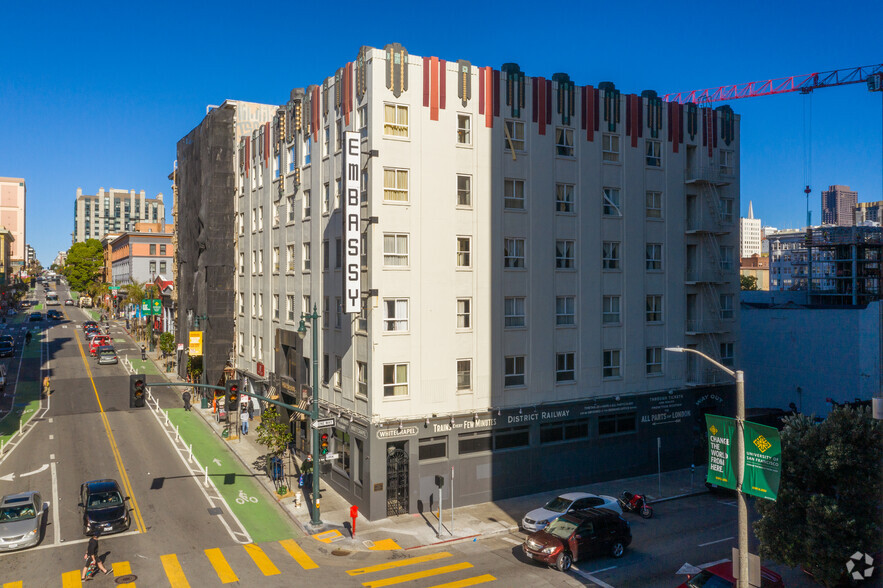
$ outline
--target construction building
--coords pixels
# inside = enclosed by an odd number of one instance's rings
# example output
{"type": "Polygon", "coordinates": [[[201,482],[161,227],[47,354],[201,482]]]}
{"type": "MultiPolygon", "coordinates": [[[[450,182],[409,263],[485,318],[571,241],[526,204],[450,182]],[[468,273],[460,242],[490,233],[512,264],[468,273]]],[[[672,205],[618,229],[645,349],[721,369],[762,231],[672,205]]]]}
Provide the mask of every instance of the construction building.
{"type": "Polygon", "coordinates": [[[814,276],[809,283],[809,302],[815,304],[848,305],[862,305],[881,298],[883,279],[883,227],[814,227],[806,231],[808,275],[814,276]],[[819,276],[822,271],[825,277],[819,276]]]}
{"type": "Polygon", "coordinates": [[[828,190],[821,191],[822,225],[854,226],[855,222],[855,210],[857,203],[857,192],[851,191],[849,186],[839,185],[831,185],[828,190]]]}
{"type": "MultiPolygon", "coordinates": [[[[608,82],[579,86],[564,73],[530,77],[512,62],[499,69],[411,54],[395,43],[381,50],[367,47],[320,84],[292,90],[290,100],[236,144],[235,161],[235,324],[234,365],[249,389],[304,407],[311,396],[314,359],[318,368],[321,417],[334,417],[328,473],[322,478],[372,519],[428,507],[435,492],[434,476],[443,476],[462,504],[656,471],[658,451],[663,468],[682,467],[701,457],[705,412],[730,413],[734,390],[728,378],[691,354],[666,354],[664,346],[691,346],[730,366],[739,355],[739,119],[728,106],[712,109],[663,102],[652,90],[630,95],[608,82]],[[356,175],[344,174],[345,133],[357,133],[359,145],[356,175]],[[320,314],[315,330],[306,319],[304,340],[297,336],[304,311],[320,314]],[[313,336],[318,338],[319,357],[312,357],[313,336]]],[[[299,451],[310,452],[309,421],[288,414],[299,451]]],[[[183,225],[184,178],[179,221],[183,225]]]]}
{"type": "Polygon", "coordinates": [[[135,223],[139,221],[160,222],[165,220],[165,206],[161,192],[154,198],[147,198],[143,190],[137,193],[133,190],[128,191],[111,188],[107,191],[100,187],[97,195],[84,195],[81,188],[77,188],[74,215],[74,230],[72,234],[72,243],[81,242],[91,238],[101,240],[107,232],[127,232],[135,230],[135,223]]]}

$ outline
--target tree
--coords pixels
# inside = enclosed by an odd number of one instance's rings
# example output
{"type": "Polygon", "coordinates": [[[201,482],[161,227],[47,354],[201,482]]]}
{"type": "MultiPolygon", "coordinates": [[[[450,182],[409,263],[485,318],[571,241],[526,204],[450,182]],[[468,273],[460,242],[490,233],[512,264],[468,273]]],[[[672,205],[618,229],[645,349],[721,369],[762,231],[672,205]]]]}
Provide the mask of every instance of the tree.
{"type": "Polygon", "coordinates": [[[136,307],[140,305],[142,300],[145,298],[145,292],[143,287],[137,283],[133,283],[126,286],[127,295],[122,303],[135,305],[136,307]]]}
{"type": "MultiPolygon", "coordinates": [[[[167,332],[163,332],[159,339],[159,346],[165,357],[167,357],[173,354],[176,348],[175,337],[173,333],[167,332]]],[[[166,368],[168,369],[168,362],[166,368]]]]}
{"type": "Polygon", "coordinates": [[[74,243],[68,251],[66,263],[64,270],[64,276],[73,290],[82,291],[86,290],[90,284],[97,282],[104,262],[103,251],[100,241],[96,239],[89,239],[84,242],[74,243]]]}
{"type": "Polygon", "coordinates": [[[279,415],[275,405],[271,405],[262,411],[260,424],[257,426],[258,438],[258,443],[267,447],[269,452],[275,456],[281,455],[287,448],[292,439],[289,429],[288,423],[279,422],[279,415]]]}
{"type": "Polygon", "coordinates": [[[741,275],[740,278],[741,286],[741,290],[759,290],[758,285],[758,281],[756,276],[745,275],[741,275]]]}
{"type": "Polygon", "coordinates": [[[846,561],[857,551],[870,554],[879,553],[883,545],[883,530],[879,508],[880,498],[883,494],[883,422],[873,419],[869,408],[836,407],[821,424],[804,414],[787,418],[781,434],[782,448],[782,473],[777,501],[758,500],[755,505],[762,518],[753,525],[760,542],[760,556],[794,567],[798,566],[812,573],[816,580],[827,586],[835,586],[844,574],[846,561]]]}

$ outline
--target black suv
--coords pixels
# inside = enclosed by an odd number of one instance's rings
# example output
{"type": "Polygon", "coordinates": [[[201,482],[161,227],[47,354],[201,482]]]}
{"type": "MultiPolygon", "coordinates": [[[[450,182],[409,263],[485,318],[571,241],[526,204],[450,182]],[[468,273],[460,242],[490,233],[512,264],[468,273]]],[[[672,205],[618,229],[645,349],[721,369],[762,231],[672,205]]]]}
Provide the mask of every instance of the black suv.
{"type": "Polygon", "coordinates": [[[621,557],[632,539],[629,523],[614,511],[602,508],[592,508],[584,510],[572,512],[559,517],[542,530],[531,534],[522,545],[525,555],[534,560],[555,566],[561,571],[567,571],[575,561],[588,557],[608,554],[616,558],[621,557]]]}
{"type": "Polygon", "coordinates": [[[97,531],[106,534],[128,530],[131,522],[127,502],[130,497],[124,497],[117,482],[112,479],[104,479],[87,482],[81,485],[79,507],[82,513],[84,534],[89,535],[97,531]]]}

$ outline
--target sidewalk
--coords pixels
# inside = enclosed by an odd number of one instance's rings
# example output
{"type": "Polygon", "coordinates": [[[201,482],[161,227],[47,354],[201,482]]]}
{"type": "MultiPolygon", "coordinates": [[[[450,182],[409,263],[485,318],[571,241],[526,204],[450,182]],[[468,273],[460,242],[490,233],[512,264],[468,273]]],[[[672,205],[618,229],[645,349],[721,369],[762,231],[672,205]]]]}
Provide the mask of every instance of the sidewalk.
{"type": "MultiPolygon", "coordinates": [[[[318,540],[342,548],[364,550],[414,549],[431,545],[517,531],[519,523],[524,514],[562,493],[578,491],[600,494],[617,495],[623,490],[644,493],[653,504],[708,492],[704,485],[706,470],[704,464],[691,472],[690,468],[656,474],[603,482],[455,508],[452,527],[451,509],[445,508],[442,515],[442,533],[438,535],[439,522],[437,512],[402,515],[371,522],[361,516],[357,519],[355,540],[350,535],[351,520],[349,514],[350,504],[323,481],[321,488],[321,516],[323,526],[315,530],[311,525],[311,515],[305,493],[297,488],[297,472],[286,472],[284,485],[300,493],[300,507],[293,497],[283,498],[281,505],[285,511],[307,535],[312,535],[318,540]]],[[[268,493],[275,496],[276,487],[264,471],[255,468],[253,464],[265,462],[266,449],[257,443],[258,416],[251,424],[251,435],[227,438],[227,446],[268,493]]],[[[202,410],[196,397],[193,410],[215,434],[221,437],[225,424],[217,422],[210,408],[202,410]]],[[[170,381],[183,381],[174,373],[164,372],[158,353],[152,352],[147,355],[158,373],[170,381]]]]}

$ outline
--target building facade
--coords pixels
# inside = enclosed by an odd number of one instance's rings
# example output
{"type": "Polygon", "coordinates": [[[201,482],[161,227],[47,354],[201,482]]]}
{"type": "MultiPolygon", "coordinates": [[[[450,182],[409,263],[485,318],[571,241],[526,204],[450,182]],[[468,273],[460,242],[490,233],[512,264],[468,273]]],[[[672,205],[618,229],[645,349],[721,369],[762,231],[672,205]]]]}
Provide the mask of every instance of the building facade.
{"type": "Polygon", "coordinates": [[[828,224],[842,226],[853,226],[855,223],[855,210],[857,203],[857,192],[851,191],[849,186],[839,185],[831,185],[828,190],[822,191],[821,195],[822,219],[822,224],[828,224]]]}
{"type": "Polygon", "coordinates": [[[761,255],[762,251],[761,243],[762,239],[761,226],[761,219],[754,217],[753,208],[753,203],[749,202],[748,218],[740,218],[740,258],[747,258],[753,255],[761,255]]]}
{"type": "Polygon", "coordinates": [[[14,237],[11,231],[0,225],[0,286],[6,286],[11,285],[18,274],[14,273],[12,261],[12,253],[14,249],[14,237]]]}
{"type": "Polygon", "coordinates": [[[755,254],[750,257],[740,259],[740,276],[751,276],[756,278],[757,282],[757,288],[760,290],[769,290],[769,257],[755,254]]]}
{"type": "Polygon", "coordinates": [[[111,268],[111,276],[110,283],[115,286],[122,286],[135,283],[142,284],[153,281],[160,276],[168,276],[171,269],[171,264],[173,260],[172,241],[172,233],[145,233],[127,232],[120,235],[108,243],[111,268]]]}
{"type": "Polygon", "coordinates": [[[878,227],[883,221],[883,201],[879,201],[875,202],[858,203],[855,208],[855,225],[859,225],[869,223],[875,223],[878,227]]]}
{"type": "MultiPolygon", "coordinates": [[[[326,481],[373,519],[427,508],[435,491],[434,475],[443,475],[463,504],[655,470],[659,438],[663,467],[678,467],[702,458],[702,414],[732,409],[732,388],[721,374],[685,355],[667,356],[664,346],[691,346],[731,366],[739,355],[738,300],[739,118],[727,107],[711,110],[662,102],[655,93],[625,94],[609,83],[578,87],[566,74],[528,78],[515,63],[493,68],[410,55],[398,44],[382,49],[362,48],[356,59],[317,86],[294,90],[275,116],[239,142],[236,155],[235,366],[251,388],[305,407],[317,366],[321,415],[336,418],[326,481]],[[344,240],[342,139],[346,131],[358,133],[361,143],[358,205],[360,244],[344,240]],[[345,258],[360,253],[360,313],[344,313],[345,258]],[[316,309],[321,317],[302,339],[297,334],[302,315],[316,309]],[[318,337],[319,357],[312,357],[312,337],[318,337]]],[[[309,422],[291,414],[297,448],[310,452],[309,422]]]]}
{"type": "Polygon", "coordinates": [[[26,254],[25,247],[27,243],[26,234],[26,181],[22,178],[0,177],[0,225],[8,230],[13,236],[12,263],[13,267],[24,267],[26,262],[26,254]]]}
{"type": "Polygon", "coordinates": [[[154,198],[147,198],[143,190],[137,193],[133,190],[128,191],[111,188],[107,191],[100,187],[97,195],[84,195],[81,188],[77,188],[74,215],[74,230],[72,234],[72,242],[82,242],[91,238],[101,240],[107,232],[126,232],[135,231],[135,222],[142,221],[157,223],[165,220],[165,206],[161,192],[154,198]]]}

